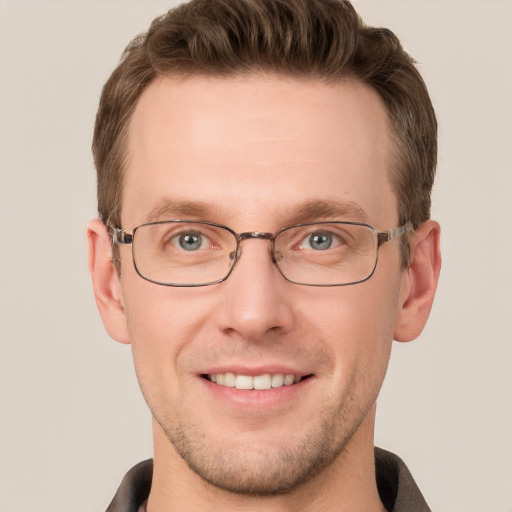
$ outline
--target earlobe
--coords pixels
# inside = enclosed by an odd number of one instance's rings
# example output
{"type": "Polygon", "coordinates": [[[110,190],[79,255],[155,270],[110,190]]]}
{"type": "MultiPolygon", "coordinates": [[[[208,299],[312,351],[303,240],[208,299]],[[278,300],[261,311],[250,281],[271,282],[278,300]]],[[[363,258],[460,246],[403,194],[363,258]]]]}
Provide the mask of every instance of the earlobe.
{"type": "Polygon", "coordinates": [[[440,227],[437,222],[429,220],[418,227],[410,241],[411,251],[411,262],[403,277],[399,308],[395,324],[395,340],[403,342],[411,341],[419,336],[423,329],[429,316],[437,285],[441,266],[440,243],[440,227]]]}
{"type": "Polygon", "coordinates": [[[108,334],[115,340],[121,343],[129,343],[127,324],[124,310],[121,286],[111,255],[111,244],[110,237],[105,226],[98,218],[89,223],[87,229],[88,251],[88,264],[97,306],[108,334]]]}

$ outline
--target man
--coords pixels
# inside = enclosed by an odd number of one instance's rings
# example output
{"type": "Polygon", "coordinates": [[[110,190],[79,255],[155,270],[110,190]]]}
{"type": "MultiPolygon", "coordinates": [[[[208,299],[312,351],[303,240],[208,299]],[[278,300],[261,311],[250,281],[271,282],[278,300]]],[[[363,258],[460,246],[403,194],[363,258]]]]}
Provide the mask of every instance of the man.
{"type": "Polygon", "coordinates": [[[405,342],[418,337],[429,315],[440,270],[439,225],[428,218],[436,158],[436,120],[426,88],[412,62],[390,30],[365,27],[349,2],[326,0],[201,0],[188,3],[155,20],[147,33],[133,41],[104,88],[97,117],[93,148],[98,175],[99,218],[88,225],[89,263],[98,308],[109,335],[117,341],[131,344],[138,380],[153,417],[154,459],[136,466],[127,475],[108,510],[150,512],[212,510],[424,511],[429,509],[402,460],[373,446],[375,404],[386,370],[393,339],[405,342]]]}

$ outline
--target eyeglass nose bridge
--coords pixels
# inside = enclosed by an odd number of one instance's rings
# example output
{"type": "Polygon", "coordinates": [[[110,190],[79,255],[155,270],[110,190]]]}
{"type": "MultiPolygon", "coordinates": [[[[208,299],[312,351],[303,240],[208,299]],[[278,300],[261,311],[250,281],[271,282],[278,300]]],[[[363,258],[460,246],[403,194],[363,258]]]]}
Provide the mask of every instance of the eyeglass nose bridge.
{"type": "Polygon", "coordinates": [[[231,256],[235,261],[233,265],[237,262],[240,257],[241,253],[241,242],[248,239],[254,239],[269,240],[271,243],[271,249],[270,253],[272,262],[275,264],[276,262],[275,250],[274,249],[275,235],[271,233],[267,232],[256,232],[245,232],[237,234],[236,238],[237,240],[237,248],[235,253],[231,256]]]}
{"type": "Polygon", "coordinates": [[[245,232],[237,235],[237,240],[240,242],[244,240],[253,238],[255,239],[274,240],[274,236],[272,233],[264,232],[245,232]]]}

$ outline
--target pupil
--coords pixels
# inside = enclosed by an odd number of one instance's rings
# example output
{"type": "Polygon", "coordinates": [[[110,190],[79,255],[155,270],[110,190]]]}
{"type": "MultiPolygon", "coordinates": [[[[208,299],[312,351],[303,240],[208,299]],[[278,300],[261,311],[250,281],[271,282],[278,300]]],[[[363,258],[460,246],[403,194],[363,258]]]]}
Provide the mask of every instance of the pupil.
{"type": "Polygon", "coordinates": [[[322,233],[319,233],[311,235],[310,240],[310,244],[312,248],[317,249],[327,249],[331,247],[332,243],[332,237],[330,234],[322,233]]]}
{"type": "Polygon", "coordinates": [[[198,249],[201,245],[202,240],[200,235],[186,234],[180,236],[179,241],[180,246],[184,249],[188,251],[198,249]]]}

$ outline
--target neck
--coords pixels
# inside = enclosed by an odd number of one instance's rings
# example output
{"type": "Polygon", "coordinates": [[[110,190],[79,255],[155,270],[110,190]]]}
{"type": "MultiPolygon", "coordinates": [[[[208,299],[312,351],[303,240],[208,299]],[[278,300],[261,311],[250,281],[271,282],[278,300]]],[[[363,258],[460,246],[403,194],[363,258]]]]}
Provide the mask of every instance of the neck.
{"type": "Polygon", "coordinates": [[[243,510],[245,512],[259,511],[272,512],[326,512],[331,511],[370,512],[385,512],[378,493],[376,484],[373,439],[375,412],[375,405],[370,411],[356,432],[332,464],[314,477],[289,493],[273,496],[250,496],[231,493],[210,485],[188,467],[174,449],[159,425],[153,420],[154,444],[154,469],[151,493],[148,500],[147,512],[168,512],[185,510],[192,512],[208,510],[214,512],[243,510]]]}

